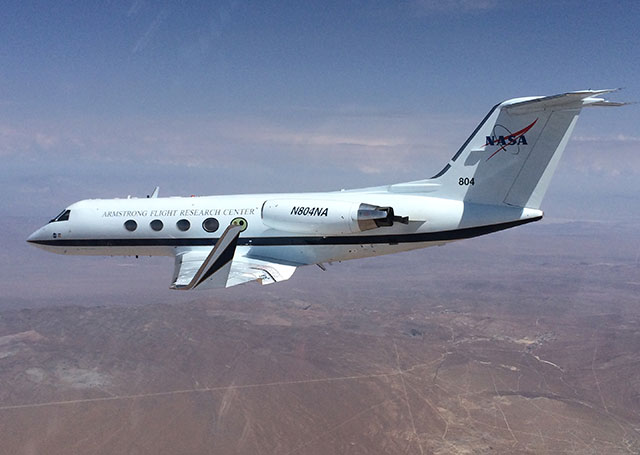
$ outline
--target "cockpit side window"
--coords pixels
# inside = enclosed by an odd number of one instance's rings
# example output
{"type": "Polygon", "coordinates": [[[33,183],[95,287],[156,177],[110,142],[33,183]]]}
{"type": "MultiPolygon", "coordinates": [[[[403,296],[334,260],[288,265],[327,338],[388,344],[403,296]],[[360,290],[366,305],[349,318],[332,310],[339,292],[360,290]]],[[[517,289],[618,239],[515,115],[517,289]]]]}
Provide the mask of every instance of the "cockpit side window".
{"type": "Polygon", "coordinates": [[[65,221],[69,220],[70,210],[66,209],[68,210],[64,210],[58,215],[52,219],[51,218],[50,223],[54,222],[65,221]]]}

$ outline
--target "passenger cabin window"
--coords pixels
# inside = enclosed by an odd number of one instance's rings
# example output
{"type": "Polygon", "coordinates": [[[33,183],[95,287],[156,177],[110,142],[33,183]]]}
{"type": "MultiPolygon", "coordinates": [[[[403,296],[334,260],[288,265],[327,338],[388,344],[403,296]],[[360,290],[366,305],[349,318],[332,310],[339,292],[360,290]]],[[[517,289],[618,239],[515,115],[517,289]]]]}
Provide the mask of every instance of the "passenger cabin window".
{"type": "Polygon", "coordinates": [[[58,215],[54,218],[50,220],[50,223],[54,222],[65,221],[69,220],[70,210],[64,210],[58,215]]]}
{"type": "Polygon", "coordinates": [[[132,220],[127,220],[124,224],[125,229],[131,232],[135,231],[137,229],[137,225],[136,221],[132,220]]]}
{"type": "Polygon", "coordinates": [[[181,231],[185,231],[189,230],[190,226],[190,222],[186,219],[182,219],[178,221],[177,221],[176,225],[179,230],[181,231]]]}
{"type": "Polygon", "coordinates": [[[203,221],[202,226],[204,230],[211,233],[216,231],[219,227],[219,223],[217,219],[213,218],[208,218],[203,221]]]}
{"type": "Polygon", "coordinates": [[[163,222],[160,220],[157,219],[150,222],[150,227],[155,231],[159,231],[163,229],[163,222]]]}

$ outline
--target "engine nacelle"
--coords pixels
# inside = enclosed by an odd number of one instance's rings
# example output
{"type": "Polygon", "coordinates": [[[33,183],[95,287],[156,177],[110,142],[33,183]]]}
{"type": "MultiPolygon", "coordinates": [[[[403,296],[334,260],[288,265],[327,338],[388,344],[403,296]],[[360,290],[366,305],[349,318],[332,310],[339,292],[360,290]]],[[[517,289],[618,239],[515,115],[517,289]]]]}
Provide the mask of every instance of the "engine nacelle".
{"type": "Polygon", "coordinates": [[[391,207],[380,207],[368,204],[343,201],[304,199],[279,199],[277,200],[267,200],[263,205],[261,215],[264,224],[274,229],[299,233],[330,235],[356,233],[384,226],[392,226],[395,220],[407,224],[407,217],[396,217],[391,207]]]}

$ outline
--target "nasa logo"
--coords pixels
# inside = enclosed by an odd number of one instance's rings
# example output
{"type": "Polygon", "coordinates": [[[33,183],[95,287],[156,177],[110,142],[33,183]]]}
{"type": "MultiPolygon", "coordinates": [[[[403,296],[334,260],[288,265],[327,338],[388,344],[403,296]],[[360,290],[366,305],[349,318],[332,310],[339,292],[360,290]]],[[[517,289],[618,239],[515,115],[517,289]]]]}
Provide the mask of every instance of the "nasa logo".
{"type": "Polygon", "coordinates": [[[307,216],[323,216],[328,217],[328,208],[314,207],[298,207],[294,206],[291,211],[290,215],[307,216]]]}
{"type": "Polygon", "coordinates": [[[502,145],[516,145],[514,144],[523,145],[527,145],[526,137],[523,135],[517,138],[514,136],[507,136],[505,139],[505,136],[486,136],[487,144],[485,145],[492,145],[492,146],[497,144],[502,145]]]}
{"type": "Polygon", "coordinates": [[[486,136],[486,140],[485,147],[490,146],[498,146],[499,148],[492,153],[487,159],[487,161],[501,151],[515,145],[516,147],[511,149],[512,154],[517,155],[520,151],[520,146],[528,145],[528,144],[525,134],[534,126],[538,119],[536,119],[528,126],[516,132],[512,133],[505,126],[497,124],[494,127],[491,136],[486,136]]]}

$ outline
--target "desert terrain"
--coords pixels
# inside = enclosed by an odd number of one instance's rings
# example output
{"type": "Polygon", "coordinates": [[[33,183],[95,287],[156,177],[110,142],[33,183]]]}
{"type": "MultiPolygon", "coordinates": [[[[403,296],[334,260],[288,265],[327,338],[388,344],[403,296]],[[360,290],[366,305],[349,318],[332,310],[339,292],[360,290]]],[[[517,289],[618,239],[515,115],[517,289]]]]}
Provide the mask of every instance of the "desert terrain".
{"type": "Polygon", "coordinates": [[[505,232],[422,251],[332,265],[325,273],[316,267],[300,268],[290,281],[264,287],[254,284],[216,292],[181,293],[167,290],[172,264],[170,260],[59,257],[30,248],[16,263],[16,277],[4,277],[0,309],[0,454],[417,454],[482,453],[619,454],[640,453],[640,239],[629,223],[543,222],[505,232]]]}

